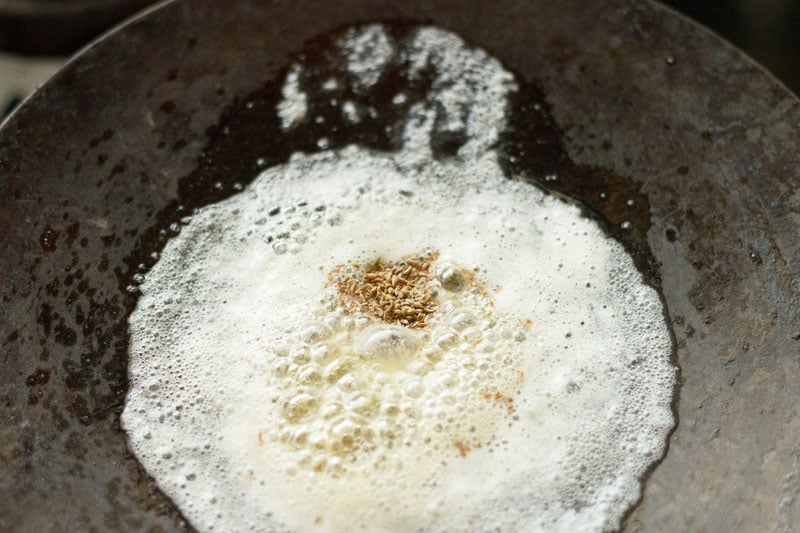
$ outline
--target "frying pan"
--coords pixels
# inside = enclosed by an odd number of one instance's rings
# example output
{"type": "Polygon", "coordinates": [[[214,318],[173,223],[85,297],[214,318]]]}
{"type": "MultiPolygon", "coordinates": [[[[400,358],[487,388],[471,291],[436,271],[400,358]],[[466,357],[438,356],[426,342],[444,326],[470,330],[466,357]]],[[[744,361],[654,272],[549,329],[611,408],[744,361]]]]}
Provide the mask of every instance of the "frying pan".
{"type": "Polygon", "coordinates": [[[502,60],[543,103],[545,118],[535,119],[531,109],[515,108],[514,123],[527,134],[507,140],[509,149],[526,150],[526,140],[542,135],[542,161],[529,157],[529,178],[537,183],[548,170],[560,173],[555,190],[574,196],[603,217],[661,289],[674,332],[682,382],[676,407],[679,423],[670,440],[668,453],[647,479],[641,502],[627,515],[625,530],[789,531],[800,526],[800,326],[797,283],[800,266],[800,102],[778,82],[725,42],[658,4],[618,0],[506,0],[310,1],[295,2],[187,0],[164,3],[124,25],[84,50],[5,122],[0,138],[0,530],[174,530],[189,527],[128,451],[119,420],[127,385],[127,317],[137,302],[133,276],[152,265],[160,248],[191,209],[230,195],[265,165],[277,164],[305,142],[298,138],[289,146],[276,140],[272,117],[281,72],[310,39],[343,25],[374,20],[428,21],[453,31],[502,60]]]}

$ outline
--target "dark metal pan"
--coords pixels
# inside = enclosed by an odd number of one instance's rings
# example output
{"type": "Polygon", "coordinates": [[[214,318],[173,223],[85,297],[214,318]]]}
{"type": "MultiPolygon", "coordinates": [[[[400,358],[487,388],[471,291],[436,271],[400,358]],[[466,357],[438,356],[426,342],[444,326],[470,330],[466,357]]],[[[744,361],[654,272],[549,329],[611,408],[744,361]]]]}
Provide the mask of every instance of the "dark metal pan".
{"type": "MultiPolygon", "coordinates": [[[[127,386],[127,317],[135,305],[136,293],[127,289],[137,272],[148,269],[175,223],[194,208],[230,195],[257,173],[259,157],[274,165],[305,141],[277,142],[268,117],[289,59],[315,37],[343,25],[374,20],[428,21],[452,30],[501,59],[544,104],[545,119],[522,107],[514,108],[514,122],[529,135],[505,140],[521,151],[532,135],[544,135],[550,156],[528,176],[535,181],[552,168],[560,173],[556,190],[577,197],[607,221],[661,286],[675,334],[682,381],[677,409],[680,421],[665,458],[646,482],[642,502],[627,516],[626,530],[762,531],[791,530],[800,524],[800,320],[797,314],[800,260],[800,102],[769,75],[719,38],[656,4],[621,0],[383,1],[297,2],[186,0],[165,3],[121,27],[82,52],[17,111],[0,131],[0,530],[172,530],[186,526],[170,501],[163,496],[130,454],[119,421],[127,386]]],[[[362,132],[355,142],[380,143],[382,139],[362,132]]]]}

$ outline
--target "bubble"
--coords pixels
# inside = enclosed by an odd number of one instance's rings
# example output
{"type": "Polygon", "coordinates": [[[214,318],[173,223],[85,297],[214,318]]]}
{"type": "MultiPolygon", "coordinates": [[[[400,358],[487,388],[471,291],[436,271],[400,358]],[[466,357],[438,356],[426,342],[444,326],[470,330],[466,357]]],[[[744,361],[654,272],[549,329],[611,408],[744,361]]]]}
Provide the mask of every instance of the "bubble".
{"type": "Polygon", "coordinates": [[[332,335],[333,331],[328,325],[323,322],[320,322],[309,325],[308,327],[304,328],[301,334],[302,340],[306,342],[315,342],[327,339],[332,335]]]}
{"type": "Polygon", "coordinates": [[[322,373],[320,371],[315,365],[309,365],[300,369],[297,374],[297,382],[306,385],[315,385],[321,383],[323,379],[322,373]]]}
{"type": "Polygon", "coordinates": [[[463,290],[466,285],[466,281],[462,272],[458,269],[449,266],[444,268],[438,276],[443,288],[448,291],[455,292],[463,290]]]}
{"type": "Polygon", "coordinates": [[[325,419],[330,419],[335,417],[341,414],[344,409],[342,405],[338,403],[329,403],[324,406],[320,411],[321,416],[325,419]]]}
{"type": "Polygon", "coordinates": [[[399,367],[411,360],[421,347],[421,342],[419,336],[408,328],[386,324],[380,325],[371,325],[362,332],[356,341],[356,352],[364,359],[379,361],[389,367],[399,367]]]}
{"type": "Polygon", "coordinates": [[[469,342],[476,341],[482,337],[483,333],[481,329],[477,327],[467,327],[461,331],[461,338],[469,342]]]}
{"type": "Polygon", "coordinates": [[[288,420],[293,421],[297,421],[308,415],[312,410],[316,408],[318,402],[314,397],[308,394],[300,393],[289,400],[284,407],[284,413],[288,420]]]}
{"type": "Polygon", "coordinates": [[[456,309],[449,314],[446,318],[446,321],[450,327],[457,331],[461,332],[470,326],[476,323],[476,316],[470,311],[466,309],[456,309]]]}
{"type": "Polygon", "coordinates": [[[413,398],[419,398],[423,394],[425,389],[423,383],[419,380],[413,380],[406,384],[403,390],[406,396],[413,398]]]}
{"type": "Polygon", "coordinates": [[[457,343],[459,339],[459,335],[454,329],[450,328],[440,328],[436,333],[435,341],[435,345],[439,348],[443,349],[448,348],[452,346],[457,343]]]}

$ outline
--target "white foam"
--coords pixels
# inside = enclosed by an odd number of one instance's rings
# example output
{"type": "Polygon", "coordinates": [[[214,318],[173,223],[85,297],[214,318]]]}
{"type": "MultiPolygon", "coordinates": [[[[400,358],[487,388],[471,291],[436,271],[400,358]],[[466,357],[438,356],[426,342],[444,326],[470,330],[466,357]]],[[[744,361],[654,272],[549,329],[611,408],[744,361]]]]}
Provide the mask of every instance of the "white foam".
{"type": "Polygon", "coordinates": [[[131,318],[130,390],[122,420],[137,458],[199,530],[389,531],[612,530],[640,494],[640,477],[661,456],[674,421],[670,406],[676,374],[670,363],[670,339],[657,293],[645,284],[625,250],[575,207],[504,176],[491,147],[502,128],[507,95],[514,87],[512,77],[484,52],[469,49],[454,35],[430,27],[417,33],[411,63],[435,65],[437,80],[466,78],[465,85],[451,94],[449,82],[409,113],[404,149],[396,154],[375,153],[355,146],[313,155],[295,154],[287,164],[267,170],[242,193],[199,211],[168,245],[141,287],[143,293],[131,318]],[[435,252],[437,309],[422,330],[377,324],[363,313],[344,310],[327,275],[337,266],[435,252]],[[470,135],[458,158],[435,162],[428,147],[435,114],[452,103],[470,135]],[[472,290],[456,279],[459,275],[475,278],[472,290]]]}
{"type": "Polygon", "coordinates": [[[365,89],[374,85],[379,79],[385,66],[393,57],[394,49],[383,27],[378,24],[372,24],[349,30],[346,41],[341,45],[347,62],[347,69],[357,80],[356,89],[365,89]]]}
{"type": "Polygon", "coordinates": [[[278,115],[281,120],[281,125],[283,130],[288,130],[298,125],[305,119],[308,109],[308,95],[300,89],[300,76],[302,71],[300,65],[293,65],[287,74],[282,89],[283,100],[278,105],[278,115]]]}

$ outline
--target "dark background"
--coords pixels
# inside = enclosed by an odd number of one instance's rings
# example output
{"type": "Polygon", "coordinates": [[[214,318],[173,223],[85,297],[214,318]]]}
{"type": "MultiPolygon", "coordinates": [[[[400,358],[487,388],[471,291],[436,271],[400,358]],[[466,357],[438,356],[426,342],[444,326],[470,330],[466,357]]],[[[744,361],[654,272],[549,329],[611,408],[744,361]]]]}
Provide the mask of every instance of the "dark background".
{"type": "MultiPolygon", "coordinates": [[[[0,52],[12,53],[21,62],[44,56],[65,58],[111,26],[150,4],[154,0],[0,0],[0,52]]],[[[765,67],[797,94],[800,94],[800,0],[660,0],[665,4],[705,25],[743,50],[765,67]]],[[[0,113],[10,111],[25,95],[17,91],[0,104],[0,113]]]]}
{"type": "Polygon", "coordinates": [[[661,0],[667,5],[708,27],[740,48],[770,71],[796,94],[800,94],[800,0],[661,0]]]}

